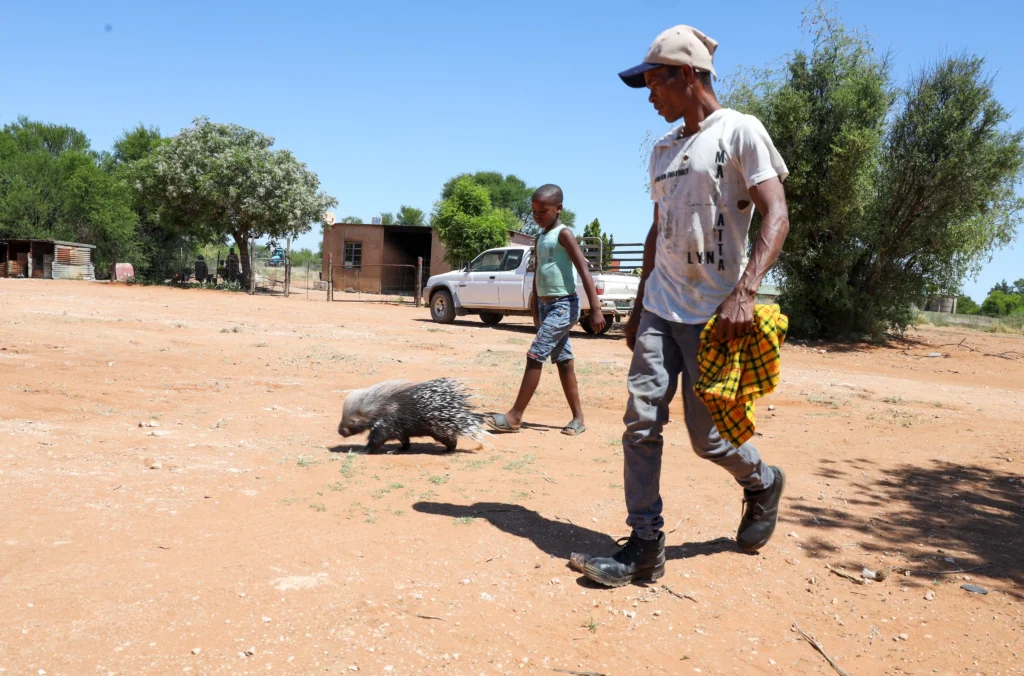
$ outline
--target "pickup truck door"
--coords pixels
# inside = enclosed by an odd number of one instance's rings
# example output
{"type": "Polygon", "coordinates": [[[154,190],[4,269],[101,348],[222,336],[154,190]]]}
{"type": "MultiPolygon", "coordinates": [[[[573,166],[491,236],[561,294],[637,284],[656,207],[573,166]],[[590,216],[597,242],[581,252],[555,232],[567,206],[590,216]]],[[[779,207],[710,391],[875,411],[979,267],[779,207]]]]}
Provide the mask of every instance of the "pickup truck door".
{"type": "Polygon", "coordinates": [[[481,254],[470,263],[468,271],[463,272],[455,287],[461,305],[467,308],[490,307],[497,307],[499,303],[497,280],[505,254],[505,250],[490,250],[481,254]]]}
{"type": "Polygon", "coordinates": [[[525,300],[528,296],[528,292],[524,294],[524,287],[526,279],[526,267],[529,250],[525,249],[512,249],[507,251],[500,271],[497,275],[498,297],[499,306],[504,309],[521,310],[526,309],[525,300]]]}

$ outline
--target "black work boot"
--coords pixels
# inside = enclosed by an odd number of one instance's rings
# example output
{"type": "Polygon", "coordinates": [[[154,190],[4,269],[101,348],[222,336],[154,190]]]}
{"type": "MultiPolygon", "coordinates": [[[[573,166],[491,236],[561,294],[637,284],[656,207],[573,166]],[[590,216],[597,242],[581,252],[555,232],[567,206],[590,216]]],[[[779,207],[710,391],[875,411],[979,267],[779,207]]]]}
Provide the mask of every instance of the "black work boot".
{"type": "Polygon", "coordinates": [[[758,491],[744,490],[744,511],[737,535],[737,544],[744,552],[756,552],[768,542],[774,532],[778,518],[778,509],[785,485],[785,473],[779,468],[773,466],[769,468],[774,474],[774,480],[769,488],[758,491]]]}
{"type": "Polygon", "coordinates": [[[593,558],[587,559],[583,566],[584,575],[591,580],[600,584],[611,587],[625,586],[635,580],[656,580],[664,576],[665,568],[665,535],[660,531],[657,540],[643,540],[634,532],[627,538],[620,539],[617,543],[622,548],[611,557],[593,558]]]}

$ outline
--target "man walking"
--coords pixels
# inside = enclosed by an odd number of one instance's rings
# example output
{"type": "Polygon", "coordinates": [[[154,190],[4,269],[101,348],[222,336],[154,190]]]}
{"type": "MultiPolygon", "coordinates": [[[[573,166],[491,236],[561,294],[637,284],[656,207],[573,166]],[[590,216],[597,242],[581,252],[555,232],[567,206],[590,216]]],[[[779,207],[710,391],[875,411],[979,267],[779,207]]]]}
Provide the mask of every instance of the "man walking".
{"type": "Polygon", "coordinates": [[[782,182],[789,173],[760,120],[720,106],[713,89],[713,56],[718,43],[690,26],[675,26],[656,37],[642,64],[619,75],[632,88],[646,87],[655,110],[670,123],[684,121],[654,145],[650,165],[651,194],[654,205],[653,224],[646,241],[637,306],[626,327],[626,341],[633,354],[628,380],[629,399],[623,436],[625,492],[631,536],[614,556],[588,559],[584,566],[585,576],[607,586],[622,586],[636,579],[655,580],[664,575],[665,557],[660,479],[663,445],[662,430],[681,375],[686,425],[694,452],[728,471],[744,489],[744,509],[737,535],[738,546],[749,553],[764,547],[774,531],[785,480],[782,470],[765,464],[752,443],[736,447],[721,437],[706,406],[692,390],[699,376],[697,356],[701,331],[712,316],[718,315],[716,339],[734,340],[752,330],[754,301],[762,279],[778,257],[788,230],[788,214],[782,182]],[[747,261],[747,237],[754,207],[764,219],[747,261]]]}

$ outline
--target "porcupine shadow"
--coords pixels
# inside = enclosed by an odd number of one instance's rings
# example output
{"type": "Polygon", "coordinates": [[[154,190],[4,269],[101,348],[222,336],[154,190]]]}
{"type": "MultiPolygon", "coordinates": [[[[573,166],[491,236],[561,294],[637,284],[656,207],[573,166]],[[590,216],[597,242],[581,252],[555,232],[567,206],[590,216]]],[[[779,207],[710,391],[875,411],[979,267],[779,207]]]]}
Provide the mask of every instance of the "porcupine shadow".
{"type": "Polygon", "coordinates": [[[425,440],[421,442],[412,441],[408,449],[403,450],[400,442],[386,443],[379,451],[373,452],[368,451],[365,443],[349,443],[336,445],[327,449],[330,453],[352,453],[366,455],[413,454],[439,456],[475,453],[474,449],[457,447],[454,451],[449,451],[439,442],[425,440]]]}

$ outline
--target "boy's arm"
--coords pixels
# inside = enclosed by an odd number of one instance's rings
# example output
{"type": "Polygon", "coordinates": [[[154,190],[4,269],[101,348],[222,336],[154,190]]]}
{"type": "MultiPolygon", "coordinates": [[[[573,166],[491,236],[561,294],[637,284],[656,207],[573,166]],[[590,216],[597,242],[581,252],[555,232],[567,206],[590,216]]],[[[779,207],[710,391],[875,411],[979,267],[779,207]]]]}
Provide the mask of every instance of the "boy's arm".
{"type": "Polygon", "coordinates": [[[532,308],[531,308],[535,324],[539,323],[539,299],[537,295],[537,265],[538,261],[535,248],[531,252],[534,268],[532,282],[532,308]]]}
{"type": "Polygon", "coordinates": [[[595,333],[599,333],[604,327],[605,322],[604,317],[600,310],[600,303],[596,292],[596,288],[589,270],[586,259],[575,238],[568,228],[563,228],[559,234],[559,243],[566,251],[578,271],[588,298],[590,308],[589,321],[595,333]]]}

